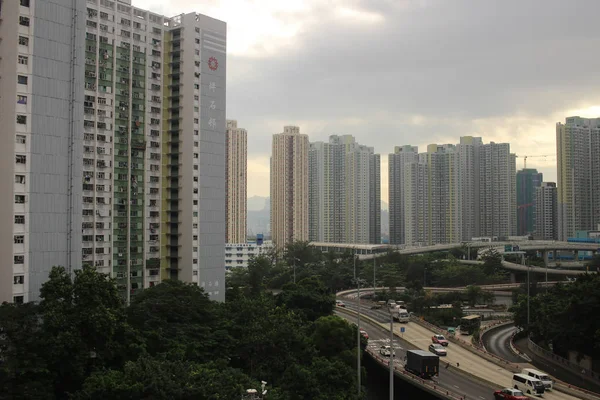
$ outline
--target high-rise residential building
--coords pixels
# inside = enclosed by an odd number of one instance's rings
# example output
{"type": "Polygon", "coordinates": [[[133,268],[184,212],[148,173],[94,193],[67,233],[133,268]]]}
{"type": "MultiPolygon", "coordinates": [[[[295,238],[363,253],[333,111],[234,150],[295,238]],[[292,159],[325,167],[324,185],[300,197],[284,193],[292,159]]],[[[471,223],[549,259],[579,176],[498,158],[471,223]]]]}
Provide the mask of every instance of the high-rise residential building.
{"type": "Polygon", "coordinates": [[[2,118],[14,118],[16,122],[11,140],[13,150],[0,178],[11,185],[10,197],[19,202],[4,217],[16,220],[11,256],[16,263],[9,272],[2,267],[1,299],[35,301],[52,265],[65,265],[69,271],[86,263],[116,278],[119,290],[128,301],[139,290],[171,277],[204,286],[213,300],[224,300],[225,110],[226,23],[195,13],[168,18],[130,5],[130,0],[83,0],[21,1],[2,2],[0,36],[8,38],[19,32],[18,41],[2,40],[2,118]],[[9,104],[9,93],[15,93],[15,104],[9,104]],[[14,66],[8,69],[10,59],[14,59],[14,66]],[[9,290],[5,282],[15,282],[9,290]],[[11,156],[16,162],[8,168],[11,156]]]}
{"type": "Polygon", "coordinates": [[[461,209],[458,196],[460,191],[459,182],[458,155],[456,146],[449,144],[442,145],[432,144],[427,147],[425,155],[427,160],[428,190],[427,194],[428,202],[427,224],[429,244],[454,243],[461,241],[462,222],[461,215],[461,209]]]}
{"type": "Polygon", "coordinates": [[[557,190],[556,183],[550,182],[543,182],[540,186],[536,188],[535,199],[536,204],[535,233],[535,238],[541,240],[558,240],[558,227],[557,223],[558,213],[557,190]]]}
{"type": "Polygon", "coordinates": [[[558,240],[566,240],[570,237],[575,237],[577,231],[584,230],[594,230],[600,222],[600,118],[591,119],[576,116],[566,118],[566,124],[557,123],[556,128],[557,158],[558,222],[558,240]]]}
{"type": "Polygon", "coordinates": [[[510,143],[496,143],[492,142],[478,147],[479,154],[478,165],[479,177],[479,232],[478,236],[490,237],[495,236],[504,237],[516,235],[516,156],[510,152],[510,143]]]}
{"type": "Polygon", "coordinates": [[[462,220],[462,239],[467,241],[474,237],[479,237],[479,213],[474,211],[478,209],[479,199],[479,149],[483,144],[482,137],[465,136],[460,138],[460,142],[457,146],[457,151],[459,155],[459,202],[461,210],[462,220]]]}
{"type": "Polygon", "coordinates": [[[393,153],[388,155],[389,198],[389,209],[390,243],[398,245],[406,243],[405,230],[405,220],[408,217],[405,212],[405,199],[404,195],[405,189],[404,181],[405,177],[405,164],[409,162],[414,162],[418,160],[418,147],[412,146],[396,146],[393,153]]]}
{"type": "Polygon", "coordinates": [[[4,127],[0,139],[2,152],[1,161],[0,185],[3,189],[0,198],[0,255],[0,302],[6,301],[19,303],[38,300],[40,287],[47,279],[51,266],[60,265],[71,271],[82,266],[81,234],[82,214],[82,190],[86,186],[82,176],[83,102],[85,2],[68,0],[38,1],[11,0],[0,2],[0,111],[0,124],[4,127]]]}
{"type": "Polygon", "coordinates": [[[176,279],[197,284],[206,290],[212,300],[225,301],[225,269],[224,256],[225,234],[225,202],[226,60],[226,23],[197,13],[189,13],[170,18],[162,23],[166,30],[163,59],[166,78],[163,90],[163,116],[166,129],[162,137],[163,178],[162,201],[166,208],[162,211],[161,252],[162,277],[176,279]]]}
{"type": "Polygon", "coordinates": [[[318,142],[310,143],[309,158],[309,218],[311,222],[308,240],[318,242],[349,243],[365,244],[370,243],[380,243],[381,236],[380,171],[380,156],[374,153],[374,148],[358,144],[351,135],[331,135],[328,143],[318,142]]]}
{"type": "Polygon", "coordinates": [[[536,215],[536,191],[543,181],[543,174],[534,169],[523,169],[517,172],[516,178],[517,186],[516,190],[517,202],[517,235],[523,236],[531,234],[535,231],[536,225],[535,221],[536,215]]]}
{"type": "Polygon", "coordinates": [[[430,189],[429,184],[430,182],[426,155],[420,154],[416,161],[404,163],[402,170],[404,176],[403,180],[404,190],[404,226],[405,244],[410,245],[426,245],[430,244],[429,215],[430,206],[429,202],[430,198],[429,193],[430,189]]]}
{"type": "Polygon", "coordinates": [[[295,241],[309,241],[309,229],[308,225],[309,219],[309,171],[308,164],[309,142],[308,135],[300,133],[299,127],[293,126],[285,126],[283,133],[273,135],[273,144],[272,144],[270,197],[271,205],[270,213],[271,217],[271,236],[275,246],[280,249],[295,241]]]}
{"type": "Polygon", "coordinates": [[[245,243],[247,236],[247,130],[237,127],[237,121],[233,120],[227,120],[226,141],[226,243],[245,243]]]}
{"type": "Polygon", "coordinates": [[[397,147],[395,153],[390,155],[389,161],[390,213],[390,236],[392,243],[412,245],[450,243],[470,240],[479,236],[512,236],[516,230],[516,182],[515,178],[516,156],[510,153],[510,144],[483,144],[480,138],[462,137],[459,145],[429,145],[426,153],[418,154],[415,146],[397,147]]]}

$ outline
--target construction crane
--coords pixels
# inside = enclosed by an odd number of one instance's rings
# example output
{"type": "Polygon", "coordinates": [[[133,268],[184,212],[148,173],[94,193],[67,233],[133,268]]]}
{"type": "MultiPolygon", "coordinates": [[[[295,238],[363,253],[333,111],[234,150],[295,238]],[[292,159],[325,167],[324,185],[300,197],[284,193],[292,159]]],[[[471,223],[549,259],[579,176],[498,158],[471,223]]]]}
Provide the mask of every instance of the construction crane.
{"type": "MultiPolygon", "coordinates": [[[[523,156],[522,156],[524,160],[524,167],[522,168],[526,169],[526,163],[528,158],[544,158],[554,156],[552,155],[533,155],[531,156],[525,155],[523,156]]],[[[517,157],[519,157],[518,155],[517,157]]]]}

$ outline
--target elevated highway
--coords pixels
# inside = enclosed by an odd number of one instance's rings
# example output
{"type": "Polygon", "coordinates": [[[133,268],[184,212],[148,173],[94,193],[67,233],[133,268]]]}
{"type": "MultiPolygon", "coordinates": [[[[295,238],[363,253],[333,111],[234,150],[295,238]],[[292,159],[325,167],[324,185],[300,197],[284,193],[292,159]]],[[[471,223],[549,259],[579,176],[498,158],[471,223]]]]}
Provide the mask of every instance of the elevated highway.
{"type": "MultiPolygon", "coordinates": [[[[401,254],[412,255],[451,250],[458,248],[465,247],[469,249],[482,248],[494,248],[503,247],[506,245],[518,245],[521,251],[536,250],[545,252],[562,251],[589,251],[596,252],[600,249],[600,244],[596,243],[580,243],[557,241],[547,241],[532,240],[528,241],[513,241],[491,242],[466,242],[447,244],[442,244],[427,246],[421,246],[403,247],[390,245],[386,248],[401,254]]],[[[386,253],[374,253],[372,254],[358,254],[359,259],[370,259],[380,257],[386,253]]]]}
{"type": "MultiPolygon", "coordinates": [[[[453,369],[457,369],[470,378],[471,382],[478,382],[484,386],[500,388],[511,386],[513,372],[527,366],[529,364],[512,364],[502,367],[480,355],[473,349],[469,350],[459,344],[453,343],[448,347],[448,355],[439,361],[443,364],[448,361],[453,369]]],[[[433,336],[436,332],[412,321],[404,325],[394,324],[394,332],[396,336],[401,337],[418,349],[427,350],[433,336]],[[405,327],[405,333],[400,332],[400,326],[405,327]]],[[[361,304],[360,310],[362,314],[368,317],[385,329],[389,329],[389,314],[384,310],[372,310],[367,306],[361,304]]],[[[544,398],[550,400],[571,400],[584,398],[584,396],[569,394],[555,390],[545,394],[544,398]]],[[[354,299],[343,298],[348,309],[357,312],[359,307],[354,299]]],[[[490,393],[485,397],[475,393],[465,393],[469,399],[474,398],[490,398],[490,393]]]]}

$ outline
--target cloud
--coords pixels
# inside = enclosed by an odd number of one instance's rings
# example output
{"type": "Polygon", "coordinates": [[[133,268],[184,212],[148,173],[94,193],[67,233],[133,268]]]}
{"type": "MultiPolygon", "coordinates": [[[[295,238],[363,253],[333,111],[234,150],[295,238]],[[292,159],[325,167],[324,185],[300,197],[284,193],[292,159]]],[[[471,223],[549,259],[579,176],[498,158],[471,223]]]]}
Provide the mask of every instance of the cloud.
{"type": "MultiPolygon", "coordinates": [[[[424,149],[428,143],[458,143],[460,135],[481,135],[485,141],[510,142],[512,150],[520,155],[555,154],[555,123],[574,113],[588,112],[595,116],[600,114],[600,77],[598,73],[600,37],[596,17],[600,12],[600,2],[593,0],[566,2],[562,0],[506,0],[495,2],[464,0],[309,0],[305,1],[253,0],[204,0],[134,1],[135,5],[176,13],[197,11],[228,21],[228,118],[236,119],[249,133],[249,164],[253,168],[270,157],[272,134],[281,132],[283,125],[297,125],[314,140],[326,140],[330,134],[354,134],[360,143],[372,146],[386,158],[395,145],[412,144],[424,149]]],[[[555,157],[528,159],[528,166],[538,166],[548,179],[556,180],[555,157]]],[[[268,183],[249,180],[249,194],[268,195],[268,183]]],[[[382,163],[382,199],[387,199],[387,165],[382,163]]]]}

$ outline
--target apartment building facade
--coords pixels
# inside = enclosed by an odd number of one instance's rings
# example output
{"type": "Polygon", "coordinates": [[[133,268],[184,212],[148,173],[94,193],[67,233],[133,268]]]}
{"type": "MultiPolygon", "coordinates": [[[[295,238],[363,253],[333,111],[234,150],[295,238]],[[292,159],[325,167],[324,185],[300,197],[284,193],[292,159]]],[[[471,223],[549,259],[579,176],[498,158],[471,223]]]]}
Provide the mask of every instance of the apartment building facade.
{"type": "Polygon", "coordinates": [[[404,168],[405,163],[418,161],[418,147],[406,145],[407,146],[396,146],[393,153],[388,155],[389,198],[389,208],[390,244],[399,245],[406,243],[405,231],[406,233],[405,222],[407,216],[405,210],[405,186],[404,181],[405,177],[404,168]]]}
{"type": "Polygon", "coordinates": [[[539,240],[558,240],[558,195],[556,183],[552,182],[543,182],[536,188],[535,197],[536,206],[535,210],[536,214],[535,219],[535,233],[534,237],[539,240]]]}
{"type": "Polygon", "coordinates": [[[0,1],[0,122],[4,128],[0,140],[2,150],[0,184],[3,189],[0,198],[0,252],[2,260],[0,268],[0,300],[19,303],[39,300],[39,291],[53,265],[63,265],[69,272],[81,267],[82,254],[81,236],[82,212],[82,156],[84,49],[85,3],[66,0],[39,1],[31,0],[0,1]]]}
{"type": "Polygon", "coordinates": [[[479,236],[513,236],[516,229],[516,181],[515,176],[516,158],[510,151],[510,144],[483,144],[481,138],[463,137],[458,145],[429,145],[426,153],[418,154],[415,146],[396,147],[395,153],[389,155],[390,219],[390,237],[392,244],[427,245],[467,241],[479,236]]]}
{"type": "Polygon", "coordinates": [[[309,142],[308,135],[300,133],[300,128],[295,126],[285,126],[282,133],[273,135],[270,182],[270,195],[271,207],[270,212],[271,236],[275,247],[279,249],[285,248],[286,245],[295,241],[308,241],[309,237],[309,170],[308,166],[309,150],[309,142]]]}
{"type": "Polygon", "coordinates": [[[558,240],[566,240],[571,237],[575,237],[577,231],[595,230],[600,220],[600,117],[591,119],[576,116],[567,118],[564,124],[556,123],[557,163],[558,229],[558,240]]]}
{"type": "Polygon", "coordinates": [[[368,244],[367,243],[380,243],[381,230],[380,177],[380,156],[374,153],[374,148],[358,144],[351,135],[331,135],[328,143],[320,142],[311,143],[309,153],[309,218],[311,222],[309,240],[315,242],[368,244]]]}
{"type": "Polygon", "coordinates": [[[226,243],[245,243],[247,236],[247,131],[242,128],[238,128],[236,120],[227,120],[226,141],[226,243]]]}
{"type": "MultiPolygon", "coordinates": [[[[9,65],[5,60],[13,58],[16,65],[2,72],[2,114],[16,121],[16,129],[10,135],[16,164],[4,169],[0,179],[15,182],[7,195],[20,204],[3,209],[5,218],[18,219],[22,226],[5,236],[14,236],[10,256],[22,266],[13,265],[12,271],[4,271],[0,291],[4,300],[35,301],[52,265],[64,265],[70,271],[87,263],[115,278],[120,291],[128,302],[141,289],[152,286],[166,278],[176,278],[208,287],[208,282],[224,282],[225,122],[225,81],[226,23],[194,13],[169,18],[131,6],[129,0],[67,0],[29,1],[2,1],[0,35],[7,38],[0,47],[3,69],[9,65]],[[16,282],[11,290],[3,282],[16,282]],[[14,16],[14,27],[5,17],[14,16]],[[8,104],[13,93],[17,104],[8,104]],[[180,77],[185,69],[186,86],[180,77]]],[[[208,291],[214,300],[224,300],[222,289],[208,291]]]]}

